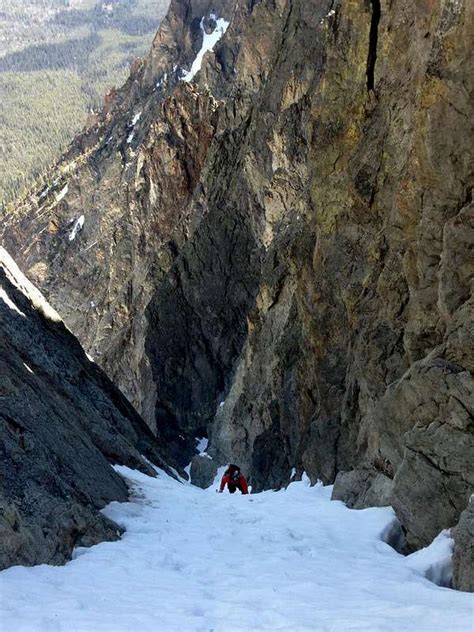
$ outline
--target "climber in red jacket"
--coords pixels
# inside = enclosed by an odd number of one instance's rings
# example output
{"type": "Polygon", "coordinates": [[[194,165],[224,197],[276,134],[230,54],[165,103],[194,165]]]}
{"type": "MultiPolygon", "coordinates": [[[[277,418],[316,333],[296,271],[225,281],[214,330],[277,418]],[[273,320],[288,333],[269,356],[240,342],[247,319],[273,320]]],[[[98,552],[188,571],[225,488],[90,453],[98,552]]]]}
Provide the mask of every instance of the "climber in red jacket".
{"type": "Polygon", "coordinates": [[[222,493],[226,485],[227,485],[229,493],[234,493],[238,488],[242,494],[248,494],[248,487],[247,482],[245,478],[242,474],[239,467],[233,464],[230,464],[224,474],[221,481],[220,486],[219,492],[222,493]]]}

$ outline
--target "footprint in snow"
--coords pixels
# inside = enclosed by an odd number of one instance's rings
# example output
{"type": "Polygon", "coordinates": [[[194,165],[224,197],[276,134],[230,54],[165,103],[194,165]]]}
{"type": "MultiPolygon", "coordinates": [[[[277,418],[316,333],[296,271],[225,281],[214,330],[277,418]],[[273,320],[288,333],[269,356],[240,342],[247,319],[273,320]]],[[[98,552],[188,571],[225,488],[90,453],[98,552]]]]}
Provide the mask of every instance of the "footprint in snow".
{"type": "Polygon", "coordinates": [[[303,538],[304,537],[299,534],[295,533],[293,530],[289,529],[287,529],[287,533],[289,537],[293,540],[297,541],[301,541],[303,538]]]}

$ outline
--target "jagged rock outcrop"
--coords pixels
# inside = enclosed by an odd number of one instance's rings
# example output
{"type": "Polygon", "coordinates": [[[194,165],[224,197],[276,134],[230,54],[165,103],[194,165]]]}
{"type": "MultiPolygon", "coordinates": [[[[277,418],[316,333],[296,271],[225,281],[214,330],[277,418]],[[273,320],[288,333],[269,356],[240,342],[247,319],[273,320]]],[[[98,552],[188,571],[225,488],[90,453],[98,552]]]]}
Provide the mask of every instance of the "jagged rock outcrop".
{"type": "Polygon", "coordinates": [[[360,466],[359,468],[346,472],[343,471],[338,473],[335,481],[331,498],[334,500],[341,500],[345,502],[347,506],[356,509],[360,509],[375,506],[388,506],[392,503],[394,482],[392,478],[388,476],[374,467],[360,466]]]}
{"type": "Polygon", "coordinates": [[[353,472],[352,503],[363,507],[371,484],[365,473],[377,471],[407,533],[408,549],[424,545],[442,528],[454,526],[472,491],[473,295],[472,119],[469,27],[474,9],[470,2],[343,1],[274,0],[218,2],[173,2],[147,60],[137,63],[125,87],[110,97],[95,126],[78,138],[52,178],[53,189],[30,198],[3,230],[3,237],[93,355],[138,406],[152,427],[156,425],[184,464],[193,455],[194,436],[210,436],[209,453],[216,462],[236,461],[249,473],[254,490],[285,485],[293,468],[330,483],[340,471],[353,472]],[[231,22],[192,82],[181,81],[218,17],[231,22]],[[70,241],[74,221],[84,214],[83,229],[70,241]]]}
{"type": "Polygon", "coordinates": [[[458,524],[453,530],[455,544],[453,558],[453,583],[455,588],[465,591],[474,592],[474,497],[471,496],[470,501],[467,507],[462,513],[458,524]]]}
{"type": "Polygon", "coordinates": [[[98,511],[110,501],[126,501],[128,494],[126,483],[111,467],[111,463],[124,464],[154,476],[154,472],[145,457],[169,471],[162,457],[166,452],[130,404],[97,366],[87,358],[78,341],[67,329],[57,314],[21,273],[4,249],[0,247],[0,569],[16,564],[62,563],[69,558],[74,546],[89,546],[103,540],[117,540],[122,530],[98,511]]]}
{"type": "Polygon", "coordinates": [[[212,485],[216,477],[218,468],[216,462],[207,455],[197,455],[192,458],[190,469],[190,479],[192,484],[205,489],[212,485]]]}

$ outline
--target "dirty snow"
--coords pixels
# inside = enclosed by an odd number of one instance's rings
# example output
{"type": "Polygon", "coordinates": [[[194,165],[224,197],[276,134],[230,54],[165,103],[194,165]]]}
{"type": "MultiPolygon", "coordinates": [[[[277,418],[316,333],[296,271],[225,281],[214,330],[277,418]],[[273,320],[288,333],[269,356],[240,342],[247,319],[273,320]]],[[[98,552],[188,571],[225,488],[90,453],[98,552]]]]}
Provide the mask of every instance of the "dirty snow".
{"type": "Polygon", "coordinates": [[[292,483],[287,490],[246,496],[215,493],[215,486],[206,491],[179,482],[160,472],[156,480],[121,466],[116,469],[133,484],[135,491],[133,502],[109,504],[104,513],[127,529],[121,541],[75,550],[74,560],[65,566],[14,567],[0,572],[0,619],[3,630],[19,632],[137,632],[252,632],[260,630],[294,632],[447,632],[472,632],[472,595],[437,586],[424,577],[428,564],[432,567],[434,559],[419,561],[423,556],[437,559],[439,542],[419,554],[403,558],[379,538],[394,519],[391,508],[377,508],[355,511],[330,500],[331,487],[309,486],[308,480],[292,483]]]}
{"type": "Polygon", "coordinates": [[[189,71],[184,71],[184,75],[181,77],[181,81],[190,82],[201,68],[203,58],[206,53],[213,50],[213,48],[225,33],[229,25],[229,22],[222,18],[217,18],[214,14],[210,14],[209,18],[215,20],[216,26],[213,32],[209,34],[206,33],[204,26],[205,17],[202,18],[200,24],[203,40],[201,48],[196,57],[189,71]]]}
{"type": "Polygon", "coordinates": [[[84,215],[81,215],[75,222],[71,231],[69,235],[69,241],[73,241],[76,237],[78,232],[83,229],[85,219],[84,215]]]}

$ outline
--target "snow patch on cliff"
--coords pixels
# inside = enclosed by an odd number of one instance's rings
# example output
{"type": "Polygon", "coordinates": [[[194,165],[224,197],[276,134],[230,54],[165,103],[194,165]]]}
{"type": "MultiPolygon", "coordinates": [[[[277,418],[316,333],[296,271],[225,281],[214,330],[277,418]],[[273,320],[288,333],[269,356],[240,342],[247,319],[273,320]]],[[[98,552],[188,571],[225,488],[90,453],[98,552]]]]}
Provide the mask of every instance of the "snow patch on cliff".
{"type": "Polygon", "coordinates": [[[450,535],[449,530],[443,530],[430,545],[420,550],[413,553],[406,558],[408,566],[432,582],[439,586],[450,587],[452,584],[452,557],[454,545],[454,541],[450,535]]]}
{"type": "Polygon", "coordinates": [[[56,202],[59,203],[65,196],[68,192],[68,185],[66,184],[63,188],[56,196],[56,202]]]}
{"type": "Polygon", "coordinates": [[[75,222],[71,231],[69,235],[69,241],[73,241],[76,237],[79,231],[81,231],[84,225],[85,218],[82,214],[75,222]]]}
{"type": "Polygon", "coordinates": [[[208,18],[215,21],[216,25],[211,34],[206,33],[204,24],[206,18],[202,17],[200,24],[203,40],[201,48],[196,57],[189,71],[184,71],[184,75],[181,77],[181,81],[190,82],[201,68],[204,55],[208,52],[213,50],[213,48],[225,33],[229,25],[229,22],[222,18],[217,18],[215,14],[210,14],[208,18]]]}

